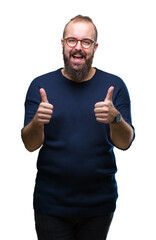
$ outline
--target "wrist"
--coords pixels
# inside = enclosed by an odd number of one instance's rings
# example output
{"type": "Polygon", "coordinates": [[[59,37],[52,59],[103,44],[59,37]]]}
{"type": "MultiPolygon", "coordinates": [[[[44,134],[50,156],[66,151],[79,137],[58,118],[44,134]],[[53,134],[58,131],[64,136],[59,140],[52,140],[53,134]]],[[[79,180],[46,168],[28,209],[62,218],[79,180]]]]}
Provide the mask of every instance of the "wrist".
{"type": "Polygon", "coordinates": [[[122,117],[120,113],[121,112],[117,112],[117,113],[114,119],[111,123],[112,124],[119,124],[121,121],[122,117]]]}
{"type": "Polygon", "coordinates": [[[32,121],[32,128],[33,126],[34,130],[39,131],[43,131],[44,129],[44,124],[42,123],[40,123],[36,120],[35,115],[32,121]]]}

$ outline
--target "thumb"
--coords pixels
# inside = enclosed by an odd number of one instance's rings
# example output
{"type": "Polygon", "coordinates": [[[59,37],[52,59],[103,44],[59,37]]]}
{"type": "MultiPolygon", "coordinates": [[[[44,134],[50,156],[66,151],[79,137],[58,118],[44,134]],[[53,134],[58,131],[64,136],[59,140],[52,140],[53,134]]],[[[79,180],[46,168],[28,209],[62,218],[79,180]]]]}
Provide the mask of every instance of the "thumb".
{"type": "Polygon", "coordinates": [[[42,88],[40,89],[40,93],[42,101],[43,102],[48,103],[48,101],[46,93],[44,89],[42,88]]]}
{"type": "Polygon", "coordinates": [[[112,97],[114,89],[114,87],[112,85],[108,90],[105,100],[107,100],[112,101],[112,97]]]}

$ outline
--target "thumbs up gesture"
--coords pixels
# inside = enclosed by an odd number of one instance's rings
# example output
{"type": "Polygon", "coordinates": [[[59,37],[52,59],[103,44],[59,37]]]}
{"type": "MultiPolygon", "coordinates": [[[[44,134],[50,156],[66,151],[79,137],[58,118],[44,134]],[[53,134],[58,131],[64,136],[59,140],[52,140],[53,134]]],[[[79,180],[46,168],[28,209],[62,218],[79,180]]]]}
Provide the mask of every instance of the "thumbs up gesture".
{"type": "Polygon", "coordinates": [[[104,100],[104,101],[96,103],[95,106],[94,110],[96,118],[97,121],[103,123],[109,123],[113,122],[115,118],[118,113],[117,109],[114,106],[112,101],[112,97],[114,89],[114,88],[112,85],[108,90],[106,97],[104,100]]]}
{"type": "Polygon", "coordinates": [[[42,124],[42,125],[44,124],[48,124],[49,123],[53,113],[53,105],[48,102],[47,96],[45,91],[42,87],[40,90],[41,100],[42,100],[35,115],[36,124],[37,123],[42,124]]]}

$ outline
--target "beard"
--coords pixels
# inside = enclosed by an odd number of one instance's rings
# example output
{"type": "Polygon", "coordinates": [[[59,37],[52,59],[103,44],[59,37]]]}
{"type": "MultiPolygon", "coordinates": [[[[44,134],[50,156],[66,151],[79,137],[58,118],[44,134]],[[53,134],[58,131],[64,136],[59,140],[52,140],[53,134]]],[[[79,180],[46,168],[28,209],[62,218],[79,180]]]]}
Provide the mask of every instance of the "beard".
{"type": "MultiPolygon", "coordinates": [[[[76,81],[83,81],[87,77],[92,65],[94,55],[94,51],[90,58],[86,59],[86,54],[80,50],[75,50],[70,52],[70,57],[68,58],[65,54],[64,51],[64,47],[63,49],[63,58],[65,67],[64,72],[66,74],[73,80],[76,81]],[[84,59],[85,57],[85,62],[82,66],[77,69],[75,69],[72,67],[69,58],[79,53],[84,59]]],[[[77,63],[73,64],[76,66],[79,66],[79,64],[77,63]]]]}

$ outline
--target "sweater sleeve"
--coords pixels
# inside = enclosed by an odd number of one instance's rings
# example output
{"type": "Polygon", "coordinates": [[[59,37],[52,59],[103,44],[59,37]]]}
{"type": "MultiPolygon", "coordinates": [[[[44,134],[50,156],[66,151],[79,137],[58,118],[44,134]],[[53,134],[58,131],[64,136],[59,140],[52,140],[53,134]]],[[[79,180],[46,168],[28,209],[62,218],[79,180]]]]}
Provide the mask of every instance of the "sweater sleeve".
{"type": "Polygon", "coordinates": [[[120,87],[119,87],[115,97],[113,101],[115,108],[119,111],[126,122],[132,126],[131,111],[131,103],[129,93],[127,88],[124,82],[122,80],[120,83],[120,87]]]}
{"type": "Polygon", "coordinates": [[[121,114],[124,119],[133,129],[133,137],[131,143],[129,147],[130,147],[135,137],[135,129],[132,123],[131,110],[131,102],[129,94],[127,87],[123,81],[121,79],[120,84],[120,88],[119,86],[118,91],[115,97],[113,102],[115,107],[121,114]]]}
{"type": "Polygon", "coordinates": [[[36,80],[34,80],[30,85],[28,90],[27,93],[25,101],[25,113],[24,126],[25,126],[29,123],[30,123],[36,113],[36,112],[41,101],[41,99],[39,91],[39,85],[38,85],[36,80]]]}

